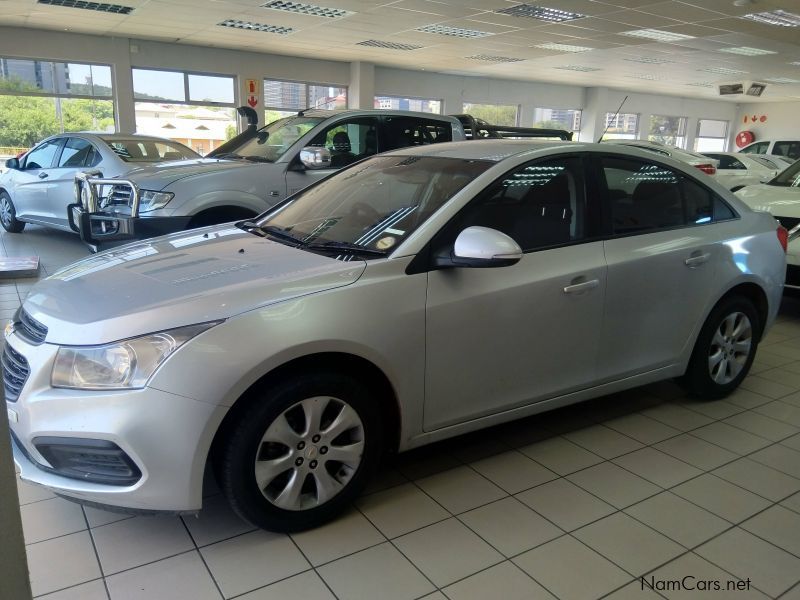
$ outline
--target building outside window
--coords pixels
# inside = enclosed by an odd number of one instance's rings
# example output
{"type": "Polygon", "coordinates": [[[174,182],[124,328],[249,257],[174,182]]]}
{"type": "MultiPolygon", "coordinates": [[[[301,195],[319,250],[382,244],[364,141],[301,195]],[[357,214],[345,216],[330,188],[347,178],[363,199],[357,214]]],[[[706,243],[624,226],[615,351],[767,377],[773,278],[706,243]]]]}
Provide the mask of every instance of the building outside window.
{"type": "Polygon", "coordinates": [[[686,138],[687,118],[685,117],[658,115],[651,115],[648,140],[682,148],[686,148],[686,138]]]}
{"type": "Polygon", "coordinates": [[[518,126],[519,105],[514,105],[484,104],[480,103],[464,102],[462,106],[463,112],[477,118],[482,119],[492,125],[518,126]]]}
{"type": "Polygon", "coordinates": [[[265,119],[266,123],[285,117],[294,115],[299,111],[310,108],[329,109],[342,109],[347,108],[347,87],[316,83],[275,80],[264,80],[264,105],[266,112],[265,119]]]}
{"type": "Polygon", "coordinates": [[[115,124],[111,67],[107,65],[101,65],[0,57],[0,160],[25,151],[37,142],[51,135],[72,131],[115,131],[115,124]]]}
{"type": "Polygon", "coordinates": [[[533,127],[553,129],[563,129],[576,133],[580,131],[582,110],[578,109],[564,109],[542,108],[538,108],[534,109],[533,127]]]}
{"type": "Polygon", "coordinates": [[[235,80],[234,76],[134,68],[133,73],[136,127],[139,133],[169,138],[184,144],[201,154],[206,154],[237,134],[235,80]]]}
{"type": "Polygon", "coordinates": [[[607,113],[605,122],[607,128],[604,139],[637,139],[639,127],[639,115],[634,113],[607,113]]]}
{"type": "Polygon", "coordinates": [[[698,125],[697,136],[694,143],[694,150],[698,152],[720,152],[727,151],[728,121],[707,119],[698,119],[698,125]]]}
{"type": "Polygon", "coordinates": [[[388,110],[404,110],[422,112],[437,114],[442,114],[442,99],[432,99],[388,96],[374,96],[374,108],[388,110]]]}

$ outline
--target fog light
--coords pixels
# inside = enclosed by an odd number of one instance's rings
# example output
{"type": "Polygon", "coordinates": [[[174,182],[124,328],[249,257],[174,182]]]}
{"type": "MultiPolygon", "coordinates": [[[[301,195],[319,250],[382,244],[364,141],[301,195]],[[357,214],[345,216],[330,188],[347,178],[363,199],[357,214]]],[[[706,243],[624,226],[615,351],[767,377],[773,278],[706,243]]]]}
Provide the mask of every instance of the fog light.
{"type": "Polygon", "coordinates": [[[131,458],[113,442],[93,439],[52,437],[38,437],[33,439],[33,444],[39,452],[51,465],[51,471],[65,477],[109,485],[127,486],[136,483],[141,477],[141,472],[131,458]]]}

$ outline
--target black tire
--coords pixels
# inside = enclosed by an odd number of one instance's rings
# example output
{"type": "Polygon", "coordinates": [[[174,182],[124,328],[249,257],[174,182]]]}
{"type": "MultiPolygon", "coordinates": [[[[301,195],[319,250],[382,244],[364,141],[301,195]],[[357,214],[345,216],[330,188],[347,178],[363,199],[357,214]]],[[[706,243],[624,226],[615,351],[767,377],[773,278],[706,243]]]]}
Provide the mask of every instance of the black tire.
{"type": "MultiPolygon", "coordinates": [[[[303,376],[291,377],[243,400],[246,404],[232,416],[216,449],[215,468],[218,483],[233,509],[241,518],[263,529],[279,532],[295,532],[315,527],[332,519],[348,507],[361,491],[378,464],[383,450],[382,424],[376,400],[365,386],[349,376],[332,372],[320,372],[303,376]],[[313,431],[289,439],[303,441],[303,446],[263,440],[272,425],[279,431],[287,431],[287,425],[295,433],[307,428],[306,413],[301,403],[319,402],[321,425],[328,423],[343,403],[360,418],[361,428],[356,427],[314,442],[313,431]],[[332,456],[337,449],[357,447],[359,435],[363,444],[359,450],[360,462],[353,468],[324,456],[332,456]],[[294,478],[303,482],[297,507],[290,510],[278,505],[282,492],[291,491],[294,478]],[[257,481],[256,470],[257,458],[265,466],[271,461],[280,461],[281,466],[270,470],[281,474],[268,476],[269,484],[262,488],[257,481]],[[342,485],[328,500],[320,502],[320,482],[324,482],[342,485]]],[[[325,435],[326,427],[320,427],[321,433],[325,435]]]]}
{"type": "Polygon", "coordinates": [[[7,232],[14,233],[19,233],[23,231],[25,227],[25,223],[16,219],[16,211],[13,203],[7,192],[3,191],[0,194],[0,223],[7,232]]]}
{"type": "Polygon", "coordinates": [[[698,337],[685,374],[679,381],[689,394],[700,399],[719,399],[727,396],[735,390],[748,373],[756,353],[761,333],[761,322],[753,303],[747,298],[740,296],[731,296],[720,301],[708,317],[698,337]],[[739,316],[744,316],[749,323],[749,348],[746,353],[741,350],[747,335],[746,321],[739,316]],[[723,333],[735,333],[740,324],[743,328],[738,335],[726,335],[723,333]],[[720,359],[711,367],[712,355],[720,359]]]}

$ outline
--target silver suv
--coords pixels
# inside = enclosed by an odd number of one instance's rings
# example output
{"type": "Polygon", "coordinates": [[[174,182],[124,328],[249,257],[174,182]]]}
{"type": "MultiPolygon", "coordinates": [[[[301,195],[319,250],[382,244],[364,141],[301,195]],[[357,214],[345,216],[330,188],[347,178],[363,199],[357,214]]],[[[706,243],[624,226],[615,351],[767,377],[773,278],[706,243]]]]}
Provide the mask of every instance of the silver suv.
{"type": "Polygon", "coordinates": [[[760,341],[777,316],[785,270],[786,231],[768,214],[751,211],[729,191],[691,166],[644,151],[614,145],[486,140],[409,148],[368,158],[295,195],[257,219],[170,235],[101,253],[67,267],[34,287],[7,333],[2,372],[15,457],[22,477],[77,500],[135,510],[193,512],[201,509],[203,471],[209,462],[236,513],[265,529],[289,531],[312,527],[333,517],[354,499],[385,451],[403,450],[583,400],[675,376],[701,399],[730,394],[748,373],[760,341]]]}

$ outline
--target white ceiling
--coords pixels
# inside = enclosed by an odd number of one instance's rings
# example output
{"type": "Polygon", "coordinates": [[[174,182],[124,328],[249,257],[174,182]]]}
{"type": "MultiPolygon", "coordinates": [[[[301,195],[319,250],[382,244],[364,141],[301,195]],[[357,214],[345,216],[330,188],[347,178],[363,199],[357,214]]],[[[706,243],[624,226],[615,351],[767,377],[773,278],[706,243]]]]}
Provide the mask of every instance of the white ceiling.
{"type": "MultiPolygon", "coordinates": [[[[139,38],[332,60],[372,62],[379,65],[449,73],[618,88],[636,91],[705,98],[717,97],[716,84],[785,78],[799,83],[771,83],[759,101],[800,100],[800,27],[782,27],[741,19],[742,15],[779,9],[800,15],[800,0],[736,0],[699,0],[527,0],[527,4],[551,7],[587,16],[562,23],[549,23],[532,18],[503,15],[496,11],[522,3],[506,0],[393,0],[373,2],[355,0],[302,0],[309,4],[350,11],[341,18],[325,18],[260,7],[269,0],[108,0],[134,9],[130,16],[40,4],[35,0],[0,0],[0,25],[17,26],[139,38]],[[288,35],[218,27],[226,18],[292,28],[288,35]],[[482,31],[492,35],[470,39],[420,32],[415,29],[432,24],[482,31]],[[692,37],[669,43],[627,36],[622,32],[648,28],[692,37]],[[404,51],[357,45],[366,39],[422,46],[404,51]],[[743,46],[775,52],[765,56],[743,56],[722,51],[743,46]],[[536,47],[550,42],[593,49],[578,53],[536,47]],[[497,63],[466,58],[477,55],[523,59],[517,62],[497,63]],[[732,69],[744,72],[733,74],[709,72],[702,69],[732,69]],[[573,66],[600,69],[588,72],[559,69],[573,66]]],[[[752,99],[742,95],[729,98],[738,103],[752,99]]]]}

